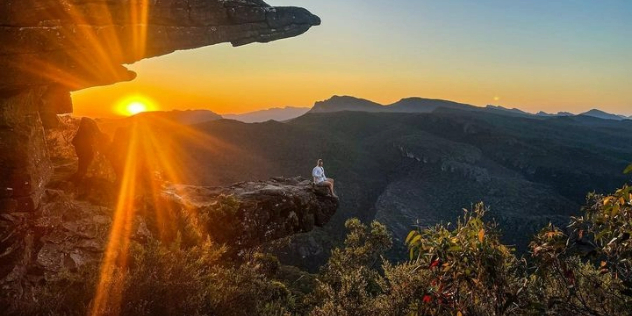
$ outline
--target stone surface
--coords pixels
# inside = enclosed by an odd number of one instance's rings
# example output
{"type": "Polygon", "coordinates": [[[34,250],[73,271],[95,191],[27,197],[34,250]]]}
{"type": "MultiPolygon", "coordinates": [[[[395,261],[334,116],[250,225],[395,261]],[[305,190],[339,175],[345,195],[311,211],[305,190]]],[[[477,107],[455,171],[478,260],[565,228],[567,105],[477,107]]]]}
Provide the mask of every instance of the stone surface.
{"type": "Polygon", "coordinates": [[[42,88],[30,90],[20,91],[0,97],[0,213],[9,212],[20,212],[32,210],[38,206],[40,198],[44,191],[44,186],[50,177],[52,170],[47,151],[44,136],[44,130],[38,112],[41,94],[46,90],[42,88]]]}
{"type": "Polygon", "coordinates": [[[274,178],[268,181],[244,182],[227,187],[205,187],[182,185],[169,185],[163,193],[163,198],[177,209],[193,211],[197,214],[201,214],[206,231],[216,242],[225,243],[236,249],[249,248],[292,235],[310,231],[315,227],[321,227],[327,223],[335,213],[339,204],[338,199],[331,197],[322,188],[314,187],[311,181],[298,177],[296,178],[274,178]]]}
{"type": "Polygon", "coordinates": [[[260,0],[168,0],[146,1],[122,0],[117,1],[105,0],[86,1],[82,0],[8,0],[0,3],[0,38],[3,44],[0,50],[0,68],[5,73],[0,80],[0,90],[10,90],[55,83],[65,86],[73,90],[134,79],[135,74],[120,65],[134,62],[144,58],[167,54],[177,50],[195,48],[229,41],[236,46],[256,42],[266,42],[302,34],[312,26],[320,24],[320,19],[304,9],[292,7],[272,7],[260,0]]]}
{"type": "MultiPolygon", "coordinates": [[[[133,201],[135,213],[131,239],[142,243],[154,238],[169,241],[163,230],[155,224],[156,218],[176,218],[167,225],[175,232],[189,233],[191,223],[180,220],[197,218],[206,230],[197,238],[206,239],[207,234],[214,242],[226,244],[233,253],[294,234],[311,231],[314,227],[326,224],[338,208],[338,200],[323,194],[312,187],[309,181],[300,178],[292,179],[277,178],[266,181],[240,183],[232,186],[215,188],[178,185],[165,185],[161,195],[163,202],[158,204],[139,196],[133,201]],[[223,206],[224,213],[217,212],[223,206]],[[226,205],[227,198],[233,201],[226,205]]],[[[42,206],[37,212],[0,214],[0,280],[1,294],[18,299],[42,282],[54,280],[85,265],[95,265],[100,263],[109,235],[114,212],[112,208],[74,199],[72,195],[60,190],[49,189],[45,193],[42,206]]]]}

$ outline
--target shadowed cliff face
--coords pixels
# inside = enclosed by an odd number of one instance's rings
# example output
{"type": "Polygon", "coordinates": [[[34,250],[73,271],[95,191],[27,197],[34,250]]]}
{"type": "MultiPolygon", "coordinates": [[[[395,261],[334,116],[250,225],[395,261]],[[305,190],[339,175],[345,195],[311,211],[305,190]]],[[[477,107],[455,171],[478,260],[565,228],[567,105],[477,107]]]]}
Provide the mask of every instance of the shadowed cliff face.
{"type": "MultiPolygon", "coordinates": [[[[267,181],[243,182],[227,187],[204,187],[164,184],[160,192],[161,202],[156,203],[146,195],[138,195],[132,202],[139,211],[131,222],[130,240],[143,244],[153,240],[172,242],[181,232],[182,242],[187,245],[196,245],[206,240],[207,236],[215,243],[228,245],[228,254],[237,255],[240,251],[257,247],[265,243],[299,233],[308,232],[327,223],[337,210],[339,202],[323,189],[313,187],[310,181],[302,178],[275,178],[267,181]]],[[[0,247],[3,251],[0,261],[0,310],[2,310],[2,299],[31,300],[30,291],[45,282],[65,277],[63,273],[76,272],[79,267],[96,265],[102,262],[116,213],[109,205],[98,205],[75,199],[77,189],[61,185],[62,189],[47,189],[43,197],[43,205],[37,212],[37,216],[30,216],[26,213],[3,214],[0,218],[0,247]]],[[[101,190],[107,189],[107,185],[99,184],[101,190]]]]}
{"type": "Polygon", "coordinates": [[[57,114],[73,112],[69,91],[134,79],[135,74],[122,66],[145,58],[163,55],[178,50],[195,48],[229,41],[235,46],[256,42],[267,42],[302,34],[312,26],[320,24],[320,19],[304,9],[292,7],[272,7],[259,0],[18,0],[5,0],[0,3],[0,68],[4,74],[0,77],[0,213],[31,210],[37,207],[51,173],[49,157],[45,149],[44,128],[55,127],[58,123],[57,114]]]}

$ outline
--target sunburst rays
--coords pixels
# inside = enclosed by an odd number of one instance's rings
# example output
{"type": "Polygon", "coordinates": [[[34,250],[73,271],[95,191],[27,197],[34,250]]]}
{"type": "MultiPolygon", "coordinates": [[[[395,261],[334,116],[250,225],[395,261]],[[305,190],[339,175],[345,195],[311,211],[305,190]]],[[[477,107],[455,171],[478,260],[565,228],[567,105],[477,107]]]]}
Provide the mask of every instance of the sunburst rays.
{"type": "MultiPolygon", "coordinates": [[[[129,252],[134,222],[138,214],[138,201],[140,196],[151,204],[151,216],[155,219],[160,239],[169,233],[175,224],[169,221],[173,211],[168,204],[164,202],[164,182],[182,183],[186,180],[183,176],[188,170],[180,154],[183,150],[180,146],[181,140],[189,143],[201,150],[214,154],[225,153],[232,155],[242,154],[241,150],[193,127],[181,124],[172,120],[157,116],[148,118],[132,118],[125,155],[124,172],[120,180],[120,189],[108,242],[100,270],[100,275],[94,300],[92,304],[92,315],[110,314],[120,306],[125,278],[125,269],[128,263],[129,252]],[[154,181],[156,172],[161,174],[161,181],[154,181]]],[[[186,207],[180,211],[189,219],[195,235],[204,237],[207,233],[194,209],[186,207]]]]}

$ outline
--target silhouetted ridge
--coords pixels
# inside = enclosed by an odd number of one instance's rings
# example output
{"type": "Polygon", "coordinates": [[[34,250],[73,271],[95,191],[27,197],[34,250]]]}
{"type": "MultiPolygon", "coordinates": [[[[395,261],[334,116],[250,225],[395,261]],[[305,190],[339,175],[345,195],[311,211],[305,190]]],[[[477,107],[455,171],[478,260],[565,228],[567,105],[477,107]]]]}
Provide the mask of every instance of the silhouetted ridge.
{"type": "MultiPolygon", "coordinates": [[[[529,113],[516,108],[508,108],[497,105],[489,105],[483,107],[446,100],[415,97],[405,98],[391,104],[387,105],[380,104],[369,100],[348,96],[334,96],[327,100],[316,102],[313,107],[308,113],[338,112],[343,111],[379,112],[402,113],[430,113],[440,109],[444,110],[449,109],[469,111],[485,112],[508,116],[515,116],[539,118],[558,116],[575,116],[577,115],[567,112],[559,112],[556,114],[551,114],[541,111],[536,114],[529,113]]],[[[632,118],[621,115],[607,113],[600,110],[595,109],[578,115],[577,116],[588,116],[611,120],[624,120],[632,118]]]]}
{"type": "Polygon", "coordinates": [[[580,114],[579,115],[585,116],[589,116],[602,119],[613,120],[622,120],[629,119],[628,117],[621,115],[613,114],[609,113],[596,109],[592,109],[588,111],[580,114]]]}
{"type": "Polygon", "coordinates": [[[445,100],[437,99],[430,99],[415,97],[411,98],[405,98],[397,102],[387,106],[387,110],[388,109],[393,112],[427,113],[431,112],[439,108],[446,108],[466,110],[473,110],[478,108],[474,106],[445,100]]]}
{"type": "Polygon", "coordinates": [[[198,124],[203,122],[217,120],[223,117],[211,111],[207,110],[187,110],[183,111],[177,110],[171,111],[158,111],[144,112],[133,116],[132,118],[145,119],[152,120],[159,119],[163,119],[187,125],[198,124]]]}
{"type": "Polygon", "coordinates": [[[324,101],[320,101],[316,102],[310,113],[334,112],[343,111],[352,111],[375,112],[380,112],[384,111],[384,106],[380,104],[367,100],[353,97],[349,96],[334,96],[329,99],[324,101]]]}

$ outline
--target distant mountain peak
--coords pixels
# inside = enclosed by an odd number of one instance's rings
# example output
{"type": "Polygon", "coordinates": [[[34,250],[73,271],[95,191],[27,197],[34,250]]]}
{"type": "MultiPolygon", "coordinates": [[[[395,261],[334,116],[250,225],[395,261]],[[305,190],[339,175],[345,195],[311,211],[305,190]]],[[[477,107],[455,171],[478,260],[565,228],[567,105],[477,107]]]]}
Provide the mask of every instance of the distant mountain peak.
{"type": "Polygon", "coordinates": [[[491,105],[491,104],[486,106],[487,109],[502,111],[512,112],[513,113],[527,115],[532,115],[532,114],[521,110],[517,108],[509,108],[498,105],[491,105]]]}
{"type": "Polygon", "coordinates": [[[343,111],[353,111],[376,112],[382,112],[384,106],[378,103],[364,99],[348,96],[341,96],[335,95],[326,100],[316,102],[310,112],[313,113],[334,112],[343,111]]]}
{"type": "Polygon", "coordinates": [[[542,111],[540,111],[535,114],[537,116],[549,117],[562,116],[575,116],[575,114],[568,112],[563,112],[561,111],[557,113],[549,113],[542,111]]]}
{"type": "Polygon", "coordinates": [[[621,120],[630,119],[624,115],[620,115],[608,113],[598,109],[592,109],[588,111],[580,114],[579,115],[594,117],[602,119],[613,120],[621,120]]]}
{"type": "Polygon", "coordinates": [[[428,113],[440,108],[468,110],[479,109],[474,106],[445,100],[414,97],[404,98],[394,103],[387,105],[380,104],[369,100],[348,96],[340,96],[334,95],[330,99],[316,102],[310,113],[336,112],[343,111],[378,112],[413,113],[428,113]]]}

